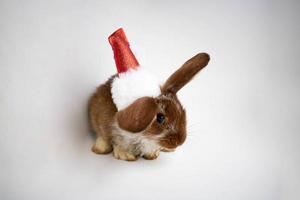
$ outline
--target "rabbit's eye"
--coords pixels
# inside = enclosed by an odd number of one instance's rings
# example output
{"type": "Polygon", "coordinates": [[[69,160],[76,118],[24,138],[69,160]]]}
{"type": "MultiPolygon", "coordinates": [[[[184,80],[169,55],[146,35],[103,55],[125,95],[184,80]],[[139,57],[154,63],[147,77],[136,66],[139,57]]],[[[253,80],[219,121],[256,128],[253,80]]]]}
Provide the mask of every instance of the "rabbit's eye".
{"type": "Polygon", "coordinates": [[[156,121],[160,124],[162,124],[164,122],[165,118],[165,117],[162,113],[158,113],[156,117],[156,121]]]}

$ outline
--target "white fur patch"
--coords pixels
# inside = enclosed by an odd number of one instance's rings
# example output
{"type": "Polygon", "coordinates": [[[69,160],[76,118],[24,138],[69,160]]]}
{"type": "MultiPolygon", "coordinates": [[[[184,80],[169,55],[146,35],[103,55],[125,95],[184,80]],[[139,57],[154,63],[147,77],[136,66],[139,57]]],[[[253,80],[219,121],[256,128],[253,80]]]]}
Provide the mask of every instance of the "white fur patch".
{"type": "Polygon", "coordinates": [[[115,143],[123,149],[128,151],[135,152],[139,152],[140,156],[142,156],[146,154],[152,154],[161,149],[161,146],[157,143],[158,139],[162,136],[153,136],[152,138],[148,138],[143,135],[143,132],[135,133],[131,133],[122,129],[116,124],[115,123],[115,128],[113,132],[114,138],[114,143],[115,143]]]}
{"type": "Polygon", "coordinates": [[[131,70],[127,72],[119,74],[119,77],[117,77],[113,80],[112,87],[111,91],[113,100],[119,111],[125,108],[137,99],[143,97],[147,96],[154,97],[158,96],[160,93],[159,82],[156,76],[155,76],[140,66],[139,66],[138,70],[131,70]]]}

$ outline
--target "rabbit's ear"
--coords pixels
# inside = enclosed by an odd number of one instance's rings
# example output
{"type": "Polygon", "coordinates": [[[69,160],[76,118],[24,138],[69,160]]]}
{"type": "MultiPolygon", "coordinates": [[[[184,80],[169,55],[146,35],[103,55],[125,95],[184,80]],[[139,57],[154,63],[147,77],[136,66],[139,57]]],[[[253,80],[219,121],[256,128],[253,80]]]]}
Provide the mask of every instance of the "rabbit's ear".
{"type": "Polygon", "coordinates": [[[154,98],[148,97],[142,97],[133,102],[133,103],[126,108],[122,110],[117,113],[117,121],[120,127],[121,128],[127,131],[135,133],[145,130],[147,127],[152,121],[156,115],[158,108],[158,107],[154,98]]]}
{"type": "Polygon", "coordinates": [[[202,69],[208,64],[210,58],[208,54],[204,53],[200,53],[198,54],[187,61],[176,71],[170,76],[162,87],[161,89],[162,93],[176,93],[185,85],[202,69]]]}

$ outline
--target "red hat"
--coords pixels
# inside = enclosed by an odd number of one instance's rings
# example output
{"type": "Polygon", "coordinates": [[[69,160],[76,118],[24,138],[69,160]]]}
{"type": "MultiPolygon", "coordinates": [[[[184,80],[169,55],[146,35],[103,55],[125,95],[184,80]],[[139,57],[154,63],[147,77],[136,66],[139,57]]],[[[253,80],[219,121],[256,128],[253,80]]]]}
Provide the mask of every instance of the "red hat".
{"type": "Polygon", "coordinates": [[[131,68],[132,69],[137,69],[139,65],[138,61],[137,60],[131,50],[130,47],[129,43],[124,32],[122,28],[120,28],[110,35],[108,39],[110,44],[112,47],[114,55],[114,57],[118,73],[118,74],[124,72],[125,72],[131,68]]]}
{"type": "Polygon", "coordinates": [[[160,95],[160,90],[159,83],[157,79],[153,74],[148,72],[145,68],[140,67],[138,62],[130,48],[130,46],[125,34],[122,28],[120,28],[108,37],[109,42],[112,47],[115,61],[119,77],[113,79],[111,86],[111,90],[112,98],[118,110],[124,109],[133,102],[137,99],[146,96],[152,96],[154,97],[160,95]]]}

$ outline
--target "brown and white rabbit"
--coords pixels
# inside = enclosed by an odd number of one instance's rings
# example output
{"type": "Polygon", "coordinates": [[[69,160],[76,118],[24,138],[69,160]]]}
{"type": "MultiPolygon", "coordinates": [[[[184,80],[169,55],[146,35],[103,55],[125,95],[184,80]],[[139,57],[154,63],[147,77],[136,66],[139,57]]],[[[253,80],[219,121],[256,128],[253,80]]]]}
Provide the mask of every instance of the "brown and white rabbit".
{"type": "Polygon", "coordinates": [[[117,78],[117,75],[112,76],[108,81],[98,87],[97,91],[94,93],[89,102],[89,118],[92,129],[96,134],[97,138],[95,143],[92,148],[92,151],[98,154],[106,154],[112,152],[115,158],[128,161],[135,161],[140,155],[146,159],[154,159],[158,157],[160,151],[173,151],[186,140],[186,113],[178,99],[176,93],[185,85],[203,68],[208,64],[210,58],[208,54],[204,53],[199,53],[183,64],[183,66],[173,73],[160,88],[160,94],[156,97],[149,97],[147,96],[139,98],[123,109],[118,111],[112,97],[111,87],[114,79],[117,78]]]}

